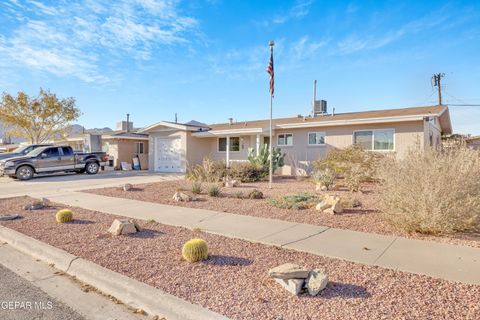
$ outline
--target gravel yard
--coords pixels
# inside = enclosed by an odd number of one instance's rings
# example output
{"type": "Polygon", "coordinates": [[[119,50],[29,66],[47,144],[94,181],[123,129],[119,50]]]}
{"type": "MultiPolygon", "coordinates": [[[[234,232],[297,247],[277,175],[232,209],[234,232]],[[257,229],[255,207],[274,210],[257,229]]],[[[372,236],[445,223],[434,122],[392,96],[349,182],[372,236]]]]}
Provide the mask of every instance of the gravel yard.
{"type": "MultiPolygon", "coordinates": [[[[406,273],[293,251],[186,229],[162,225],[154,222],[138,221],[143,230],[135,235],[113,237],[106,232],[115,216],[73,207],[75,222],[63,224],[56,223],[54,215],[61,206],[35,211],[24,211],[22,208],[29,198],[0,199],[0,213],[21,214],[23,219],[0,222],[0,224],[18,231],[141,281],[182,298],[201,305],[234,319],[364,319],[480,319],[480,286],[467,285],[406,273]],[[286,292],[267,275],[268,269],[286,262],[293,262],[309,268],[322,267],[330,273],[330,283],[320,296],[313,297],[303,294],[297,297],[286,292]],[[211,257],[204,262],[192,264],[181,260],[180,250],[183,243],[193,237],[201,237],[208,242],[211,257]]],[[[148,185],[144,187],[152,197],[156,193],[148,185]]],[[[142,192],[132,192],[127,194],[137,195],[142,192]]],[[[187,205],[200,205],[201,201],[187,205]]],[[[156,190],[162,189],[157,185],[156,190]]]]}
{"type": "Polygon", "coordinates": [[[208,196],[204,190],[202,194],[198,195],[191,194],[191,183],[183,180],[169,181],[148,184],[136,185],[132,191],[126,192],[120,187],[97,189],[85,191],[96,194],[172,205],[197,208],[284,220],[288,221],[326,226],[365,232],[402,236],[412,238],[429,240],[469,246],[480,247],[480,233],[468,233],[439,236],[416,234],[409,234],[396,230],[381,219],[377,206],[377,196],[374,184],[365,184],[362,192],[352,193],[344,189],[337,191],[329,191],[330,194],[337,194],[346,198],[360,200],[361,206],[356,208],[348,208],[342,213],[334,216],[316,211],[315,208],[299,210],[291,209],[282,209],[274,207],[268,203],[267,199],[284,195],[305,192],[314,193],[316,187],[309,181],[300,181],[285,178],[275,180],[274,189],[268,189],[268,183],[264,182],[254,183],[246,183],[234,188],[222,188],[221,196],[217,198],[208,196]],[[173,194],[179,189],[196,198],[198,201],[184,202],[177,202],[172,199],[173,194]],[[241,192],[245,197],[252,189],[257,189],[263,192],[265,199],[256,200],[252,199],[237,199],[236,194],[241,192]]]}

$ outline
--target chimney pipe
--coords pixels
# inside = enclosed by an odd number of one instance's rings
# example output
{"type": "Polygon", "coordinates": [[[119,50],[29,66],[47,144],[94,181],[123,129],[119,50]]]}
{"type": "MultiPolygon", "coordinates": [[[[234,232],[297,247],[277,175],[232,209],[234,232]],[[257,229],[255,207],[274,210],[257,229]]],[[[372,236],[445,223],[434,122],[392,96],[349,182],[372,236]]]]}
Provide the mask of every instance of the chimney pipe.
{"type": "Polygon", "coordinates": [[[129,118],[130,114],[128,112],[127,115],[127,123],[126,132],[129,132],[129,118]]]}

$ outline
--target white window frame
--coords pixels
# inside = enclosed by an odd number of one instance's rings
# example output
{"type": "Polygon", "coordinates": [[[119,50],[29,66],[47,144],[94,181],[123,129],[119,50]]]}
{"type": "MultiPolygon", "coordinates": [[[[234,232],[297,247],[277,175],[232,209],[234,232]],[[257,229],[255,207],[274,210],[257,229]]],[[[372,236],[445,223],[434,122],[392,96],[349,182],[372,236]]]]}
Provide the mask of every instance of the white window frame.
{"type": "Polygon", "coordinates": [[[325,146],[326,144],[326,132],[324,131],[312,131],[307,133],[307,142],[308,146],[325,146]],[[319,144],[316,143],[312,144],[311,145],[310,140],[309,138],[310,134],[322,134],[324,138],[324,142],[319,144]]]}
{"type": "Polygon", "coordinates": [[[293,133],[281,133],[277,134],[277,146],[282,147],[290,147],[294,145],[294,137],[293,133]],[[287,135],[291,135],[292,139],[292,144],[286,144],[287,141],[286,137],[287,135]],[[286,136],[284,137],[285,141],[285,144],[279,144],[279,140],[280,136],[286,136]]]}
{"type": "Polygon", "coordinates": [[[135,142],[135,154],[145,154],[145,142],[141,141],[143,142],[135,142]],[[142,150],[143,148],[143,152],[137,152],[139,151],[139,147],[137,146],[142,145],[143,145],[142,150]]]}
{"type": "MultiPolygon", "coordinates": [[[[241,137],[239,136],[232,136],[231,135],[230,140],[233,138],[238,138],[239,140],[239,150],[237,151],[233,151],[231,150],[228,152],[233,153],[239,153],[241,149],[241,137]]],[[[225,151],[220,151],[219,148],[220,144],[219,143],[220,139],[227,139],[227,137],[218,137],[217,140],[217,152],[220,153],[226,153],[226,149],[225,151]]],[[[231,142],[230,145],[231,147],[231,142]]]]}
{"type": "Polygon", "coordinates": [[[396,150],[396,144],[395,139],[396,141],[396,133],[394,128],[383,128],[381,129],[368,129],[354,130],[352,134],[352,144],[355,144],[355,133],[358,132],[368,132],[368,131],[372,132],[372,145],[370,150],[366,150],[364,151],[384,152],[395,152],[396,150]],[[375,132],[379,132],[380,131],[391,131],[393,134],[393,149],[385,149],[375,150],[374,148],[375,132]]]}

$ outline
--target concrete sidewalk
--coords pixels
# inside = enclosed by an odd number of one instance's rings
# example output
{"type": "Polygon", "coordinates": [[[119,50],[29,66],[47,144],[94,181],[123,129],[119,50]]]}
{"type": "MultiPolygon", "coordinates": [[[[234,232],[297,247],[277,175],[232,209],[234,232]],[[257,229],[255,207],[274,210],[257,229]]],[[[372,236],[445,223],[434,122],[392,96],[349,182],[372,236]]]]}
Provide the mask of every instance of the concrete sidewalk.
{"type": "Polygon", "coordinates": [[[159,223],[190,228],[198,227],[205,231],[225,236],[312,253],[317,255],[326,256],[403,271],[471,284],[480,284],[480,248],[467,247],[413,239],[352,231],[264,218],[159,204],[134,200],[115,198],[78,192],[67,192],[47,195],[52,201],[68,205],[144,220],[153,219],[159,223]]]}

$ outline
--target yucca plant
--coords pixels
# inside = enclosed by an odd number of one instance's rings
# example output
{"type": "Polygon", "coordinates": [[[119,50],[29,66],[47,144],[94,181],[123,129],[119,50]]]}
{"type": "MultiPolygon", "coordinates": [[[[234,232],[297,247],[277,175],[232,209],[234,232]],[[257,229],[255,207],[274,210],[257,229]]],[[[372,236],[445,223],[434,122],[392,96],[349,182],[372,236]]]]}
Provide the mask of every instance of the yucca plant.
{"type": "Polygon", "coordinates": [[[213,183],[208,186],[207,191],[208,195],[212,197],[218,197],[220,194],[220,186],[219,188],[218,184],[213,183]]]}
{"type": "Polygon", "coordinates": [[[61,209],[63,210],[59,210],[56,214],[56,221],[59,223],[64,223],[69,222],[73,220],[73,214],[71,210],[67,209],[61,209]]]}
{"type": "Polygon", "coordinates": [[[208,258],[208,247],[206,241],[198,238],[195,238],[188,241],[183,245],[182,250],[182,255],[185,260],[189,262],[196,262],[204,260],[208,258]]]}

